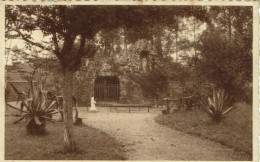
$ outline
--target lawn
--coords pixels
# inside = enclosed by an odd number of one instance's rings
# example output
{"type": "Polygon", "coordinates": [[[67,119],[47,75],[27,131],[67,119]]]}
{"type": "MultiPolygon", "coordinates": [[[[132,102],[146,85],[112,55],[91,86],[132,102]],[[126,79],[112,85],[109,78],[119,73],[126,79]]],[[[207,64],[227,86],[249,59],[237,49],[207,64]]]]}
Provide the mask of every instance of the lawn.
{"type": "Polygon", "coordinates": [[[115,139],[104,133],[94,128],[85,125],[79,126],[75,126],[75,136],[78,147],[80,151],[77,153],[63,153],[63,127],[61,121],[53,124],[49,122],[46,128],[48,133],[44,136],[37,136],[27,135],[25,127],[19,125],[14,125],[13,121],[17,119],[16,117],[6,116],[5,119],[5,159],[8,160],[126,160],[125,154],[121,144],[116,141],[115,139]]]}
{"type": "Polygon", "coordinates": [[[212,140],[220,143],[224,145],[237,150],[246,155],[248,159],[252,159],[252,106],[244,103],[235,104],[236,108],[228,114],[224,120],[220,123],[216,124],[211,122],[210,118],[208,117],[206,113],[202,112],[201,110],[176,112],[171,114],[165,115],[161,115],[155,118],[158,123],[186,133],[196,135],[200,137],[212,140]]]}

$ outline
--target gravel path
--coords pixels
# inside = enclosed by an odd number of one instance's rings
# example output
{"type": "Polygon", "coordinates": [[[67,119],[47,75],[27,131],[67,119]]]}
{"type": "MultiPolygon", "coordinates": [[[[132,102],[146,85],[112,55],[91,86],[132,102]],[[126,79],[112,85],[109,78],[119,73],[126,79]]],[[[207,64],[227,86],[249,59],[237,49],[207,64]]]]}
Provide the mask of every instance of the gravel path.
{"type": "Polygon", "coordinates": [[[114,137],[123,144],[129,160],[245,160],[238,153],[220,144],[183,133],[160,125],[155,122],[154,119],[160,112],[154,110],[150,113],[137,111],[132,113],[122,112],[109,112],[103,108],[97,113],[89,113],[84,110],[80,109],[80,117],[87,118],[83,120],[84,123],[99,129],[109,134],[114,137]]]}

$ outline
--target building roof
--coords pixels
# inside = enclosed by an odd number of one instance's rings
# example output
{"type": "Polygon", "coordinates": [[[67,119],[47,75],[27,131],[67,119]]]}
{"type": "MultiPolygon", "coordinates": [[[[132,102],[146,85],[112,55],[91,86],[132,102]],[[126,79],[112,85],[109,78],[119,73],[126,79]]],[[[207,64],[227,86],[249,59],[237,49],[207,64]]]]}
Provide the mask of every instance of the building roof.
{"type": "Polygon", "coordinates": [[[16,64],[11,66],[10,65],[6,66],[6,76],[7,81],[23,82],[27,80],[23,77],[23,76],[33,71],[33,68],[28,64],[22,63],[18,63],[20,64],[16,64]]]}

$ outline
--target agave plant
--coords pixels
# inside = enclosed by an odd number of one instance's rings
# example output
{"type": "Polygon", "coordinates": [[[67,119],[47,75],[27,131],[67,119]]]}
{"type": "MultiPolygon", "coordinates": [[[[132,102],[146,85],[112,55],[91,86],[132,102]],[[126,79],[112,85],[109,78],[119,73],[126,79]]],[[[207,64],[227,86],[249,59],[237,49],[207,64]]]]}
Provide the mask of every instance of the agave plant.
{"type": "Polygon", "coordinates": [[[59,113],[57,109],[57,104],[55,100],[49,100],[47,96],[48,91],[42,90],[39,85],[36,89],[31,81],[30,86],[29,97],[27,98],[25,94],[19,91],[18,90],[14,85],[10,84],[18,95],[18,100],[22,101],[21,102],[20,109],[17,108],[7,103],[8,106],[21,112],[21,117],[16,121],[13,123],[15,124],[25,120],[25,124],[27,129],[29,133],[37,134],[41,134],[45,132],[45,127],[46,121],[48,121],[53,122],[52,115],[58,113],[59,113]],[[23,108],[27,108],[24,111],[23,108]]]}
{"type": "Polygon", "coordinates": [[[200,100],[201,104],[201,108],[209,115],[214,122],[220,122],[225,116],[228,113],[235,108],[232,106],[227,106],[227,104],[230,98],[228,96],[225,92],[225,91],[220,89],[218,90],[213,90],[213,95],[212,97],[208,97],[207,101],[200,100]]]}

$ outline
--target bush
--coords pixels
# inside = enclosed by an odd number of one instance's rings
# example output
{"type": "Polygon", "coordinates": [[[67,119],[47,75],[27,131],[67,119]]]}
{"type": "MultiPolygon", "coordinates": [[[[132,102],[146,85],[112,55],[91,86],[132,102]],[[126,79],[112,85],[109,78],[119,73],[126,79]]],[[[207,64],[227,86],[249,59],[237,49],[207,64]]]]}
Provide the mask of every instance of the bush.
{"type": "Polygon", "coordinates": [[[31,81],[30,88],[31,96],[27,99],[24,93],[18,91],[15,86],[11,84],[11,85],[15,91],[16,92],[17,92],[18,97],[21,101],[20,109],[17,108],[7,103],[8,106],[21,112],[21,116],[14,124],[21,122],[22,120],[26,120],[25,125],[29,134],[41,134],[45,133],[45,129],[46,121],[53,121],[52,116],[54,114],[59,113],[56,107],[57,103],[56,101],[52,101],[48,100],[47,93],[48,92],[43,90],[39,87],[35,88],[31,81]],[[22,110],[25,106],[26,110],[22,110]]]}
{"type": "Polygon", "coordinates": [[[229,95],[225,94],[224,90],[220,90],[221,89],[217,90],[213,90],[213,95],[212,97],[208,97],[208,100],[206,101],[201,100],[201,106],[202,110],[203,110],[211,117],[212,121],[217,123],[221,121],[227,113],[228,113],[235,107],[231,106],[229,108],[228,103],[228,96],[229,95]]]}
{"type": "Polygon", "coordinates": [[[225,89],[226,93],[232,96],[233,100],[230,102],[242,101],[253,96],[247,96],[246,85],[252,84],[252,51],[251,46],[247,46],[241,45],[239,41],[235,40],[231,42],[227,38],[223,36],[221,30],[204,31],[200,38],[200,44],[198,45],[198,49],[200,52],[199,56],[191,58],[189,64],[193,69],[195,78],[202,82],[208,82],[212,84],[216,87],[220,89],[225,89]]]}
{"type": "Polygon", "coordinates": [[[159,96],[160,96],[167,93],[169,84],[168,81],[167,76],[158,70],[152,70],[154,71],[150,71],[145,74],[142,75],[137,78],[137,81],[141,88],[144,96],[145,98],[150,99],[158,98],[159,100],[159,96]]]}

